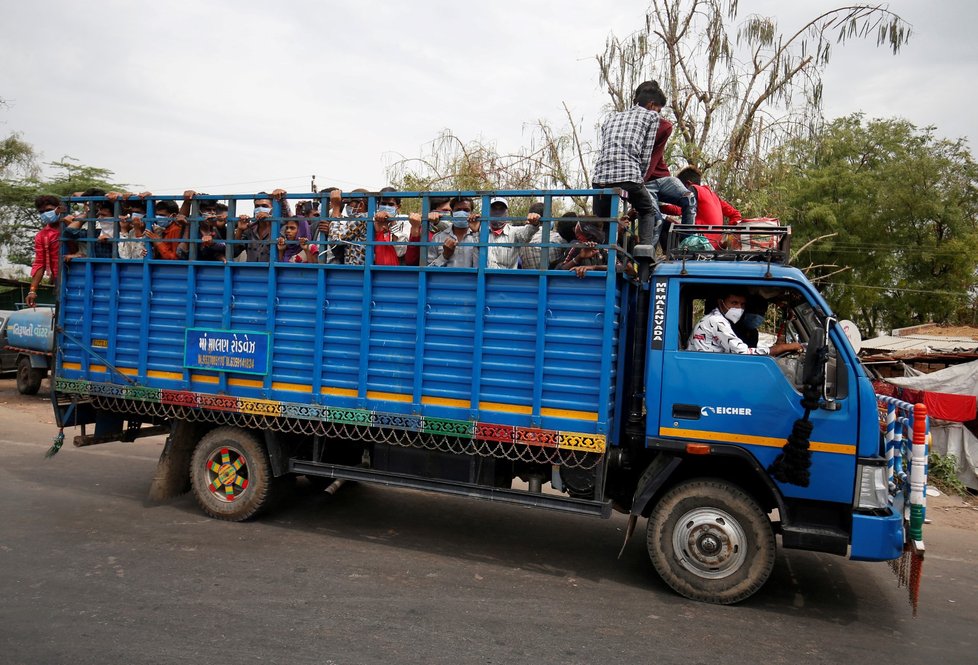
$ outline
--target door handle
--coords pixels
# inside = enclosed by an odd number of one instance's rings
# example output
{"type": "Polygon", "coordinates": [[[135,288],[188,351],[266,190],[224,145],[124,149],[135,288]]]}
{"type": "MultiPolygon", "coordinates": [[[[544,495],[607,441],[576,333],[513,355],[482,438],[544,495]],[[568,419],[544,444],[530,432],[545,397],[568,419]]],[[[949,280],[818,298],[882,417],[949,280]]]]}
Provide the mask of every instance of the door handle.
{"type": "Polygon", "coordinates": [[[683,404],[674,404],[672,407],[672,417],[678,419],[695,420],[699,420],[701,416],[701,408],[699,405],[683,404]]]}

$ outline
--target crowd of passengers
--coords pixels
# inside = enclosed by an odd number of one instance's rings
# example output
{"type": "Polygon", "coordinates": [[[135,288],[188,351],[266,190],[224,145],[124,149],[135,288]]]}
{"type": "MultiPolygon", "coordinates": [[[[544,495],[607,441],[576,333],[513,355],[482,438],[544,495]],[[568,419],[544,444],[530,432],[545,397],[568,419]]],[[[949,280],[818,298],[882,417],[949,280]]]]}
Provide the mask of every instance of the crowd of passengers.
{"type": "Polygon", "coordinates": [[[58,197],[44,195],[36,199],[37,210],[53,231],[47,239],[41,231],[36,239],[34,272],[56,270],[54,262],[44,256],[57,257],[57,227],[67,241],[66,263],[79,256],[112,258],[114,245],[120,259],[182,260],[191,258],[191,245],[195,245],[196,260],[227,261],[226,239],[232,238],[230,257],[239,261],[363,265],[367,256],[368,234],[372,234],[374,265],[478,267],[480,250],[487,249],[487,268],[573,270],[580,276],[593,269],[603,269],[607,261],[606,252],[596,246],[606,243],[605,225],[593,218],[570,212],[552,222],[547,247],[543,240],[543,203],[533,203],[524,221],[510,218],[508,201],[500,196],[490,199],[488,248],[480,247],[479,233],[483,221],[471,197],[429,198],[427,245],[421,244],[424,227],[420,213],[401,214],[401,200],[390,195],[394,188],[381,189],[372,221],[367,218],[367,197],[344,197],[338,189],[329,190],[329,212],[321,217],[318,201],[301,201],[293,213],[284,189],[256,195],[253,216],[241,215],[230,221],[228,205],[192,191],[185,192],[182,203],[171,200],[154,201],[153,217],[147,217],[148,192],[134,194],[88,190],[78,195],[106,197],[90,207],[95,218],[94,235],[90,235],[88,219],[82,215],[66,215],[58,197]],[[191,218],[197,221],[196,242],[190,242],[191,218]],[[273,239],[273,219],[279,220],[279,235],[273,239]],[[273,218],[273,201],[280,205],[279,215],[273,218]],[[45,243],[53,243],[49,251],[43,251],[45,243]],[[122,212],[116,217],[116,204],[122,212]]]}
{"type": "MultiPolygon", "coordinates": [[[[543,203],[535,203],[521,224],[508,215],[508,201],[495,197],[490,202],[488,244],[483,248],[479,242],[482,220],[470,198],[430,198],[427,226],[418,212],[402,216],[400,202],[387,187],[381,191],[374,219],[367,219],[367,198],[344,198],[339,190],[329,190],[329,214],[320,215],[318,201],[301,202],[294,215],[283,189],[257,195],[254,215],[228,220],[228,206],[187,190],[181,205],[171,200],[156,201],[151,218],[146,217],[149,192],[135,195],[90,190],[79,194],[106,199],[94,207],[98,238],[89,237],[86,219],[68,215],[57,196],[39,196],[35,203],[45,225],[36,237],[31,296],[45,275],[56,278],[61,233],[69,244],[65,262],[82,255],[110,258],[116,245],[118,258],[221,261],[234,260],[363,265],[370,255],[375,265],[479,267],[481,251],[487,251],[486,264],[488,268],[573,270],[581,278],[590,270],[606,269],[607,261],[605,220],[611,216],[612,196],[603,194],[594,197],[594,218],[570,213],[550,224],[542,225],[543,203]],[[116,203],[122,207],[116,238],[116,203]],[[551,227],[547,241],[542,240],[544,226],[551,227]],[[273,219],[275,201],[282,207],[273,219]],[[273,239],[276,220],[281,230],[273,239]],[[189,237],[196,221],[196,238],[189,237]],[[225,242],[233,238],[229,252],[225,242]]],[[[699,170],[690,165],[671,177],[664,155],[673,125],[660,115],[668,101],[657,81],[644,81],[636,88],[631,108],[611,114],[601,128],[601,146],[592,172],[592,187],[615,190],[628,199],[630,225],[621,224],[614,244],[627,247],[626,233],[647,250],[658,245],[663,249],[672,214],[685,225],[720,226],[737,223],[742,215],[702,182],[699,170]]],[[[704,237],[713,248],[720,248],[721,234],[707,233],[704,237]]]]}

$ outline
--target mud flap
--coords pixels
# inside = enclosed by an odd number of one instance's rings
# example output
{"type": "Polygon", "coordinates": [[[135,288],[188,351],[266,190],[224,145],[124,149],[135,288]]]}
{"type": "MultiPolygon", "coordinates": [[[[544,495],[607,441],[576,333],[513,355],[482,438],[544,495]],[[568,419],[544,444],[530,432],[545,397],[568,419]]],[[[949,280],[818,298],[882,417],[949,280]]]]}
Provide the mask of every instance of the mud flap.
{"type": "Polygon", "coordinates": [[[649,465],[639,480],[634,494],[624,541],[618,557],[620,559],[630,538],[634,532],[638,519],[645,511],[652,498],[669,478],[683,459],[677,456],[663,454],[655,458],[649,465]]]}
{"type": "Polygon", "coordinates": [[[172,422],[170,434],[167,438],[155,472],[148,496],[149,501],[156,502],[175,497],[190,490],[190,462],[193,451],[201,433],[200,424],[186,421],[176,420],[172,422]]]}

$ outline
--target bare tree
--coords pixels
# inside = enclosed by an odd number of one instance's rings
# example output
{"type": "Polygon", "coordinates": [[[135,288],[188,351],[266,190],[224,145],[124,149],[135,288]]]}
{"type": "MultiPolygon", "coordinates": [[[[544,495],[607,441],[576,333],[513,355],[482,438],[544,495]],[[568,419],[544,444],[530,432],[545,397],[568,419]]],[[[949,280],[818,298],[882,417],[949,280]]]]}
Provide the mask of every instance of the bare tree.
{"type": "MultiPolygon", "coordinates": [[[[482,140],[466,141],[447,129],[425,146],[420,156],[396,159],[387,169],[388,180],[398,189],[426,191],[492,190],[497,189],[581,189],[589,186],[589,166],[593,149],[591,143],[582,137],[579,120],[575,120],[565,104],[568,126],[556,128],[545,119],[528,126],[529,144],[510,152],[501,152],[495,143],[482,140]]],[[[580,209],[586,211],[589,205],[588,197],[575,197],[573,202],[580,209]]]]}
{"type": "Polygon", "coordinates": [[[646,14],[644,29],[621,39],[613,35],[608,38],[603,54],[596,56],[601,82],[615,111],[629,107],[635,87],[643,80],[656,79],[671,98],[680,155],[685,162],[713,171],[713,178],[722,185],[750,185],[752,162],[789,137],[798,136],[817,128],[821,118],[822,73],[835,45],[854,39],[876,39],[877,46],[888,46],[895,54],[910,39],[911,27],[885,5],[848,5],[822,13],[791,32],[782,33],[774,18],[752,15],[746,18],[732,35],[729,26],[737,22],[738,0],[652,0],[646,14]]]}

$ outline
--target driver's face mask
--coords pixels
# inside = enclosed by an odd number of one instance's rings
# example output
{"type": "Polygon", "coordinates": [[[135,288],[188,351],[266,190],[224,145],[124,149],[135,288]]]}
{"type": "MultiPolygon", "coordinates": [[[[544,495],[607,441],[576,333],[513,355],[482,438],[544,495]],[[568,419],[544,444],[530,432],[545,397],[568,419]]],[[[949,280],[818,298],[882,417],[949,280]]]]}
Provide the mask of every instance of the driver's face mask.
{"type": "Polygon", "coordinates": [[[724,315],[730,322],[735,324],[740,320],[744,313],[744,308],[728,308],[724,315]]]}

